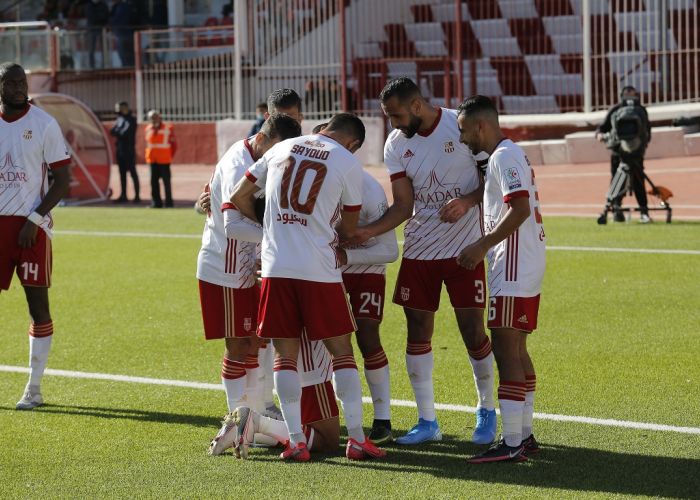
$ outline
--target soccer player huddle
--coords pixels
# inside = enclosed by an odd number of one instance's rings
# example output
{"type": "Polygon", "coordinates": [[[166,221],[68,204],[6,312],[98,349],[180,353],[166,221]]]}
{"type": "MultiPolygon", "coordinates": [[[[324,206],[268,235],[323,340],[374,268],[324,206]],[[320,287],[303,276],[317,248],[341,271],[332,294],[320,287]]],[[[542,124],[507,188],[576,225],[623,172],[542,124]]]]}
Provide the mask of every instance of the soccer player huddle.
{"type": "Polygon", "coordinates": [[[502,135],[495,105],[484,96],[469,97],[455,110],[434,107],[424,99],[415,83],[406,77],[389,81],[380,95],[382,109],[394,128],[385,143],[384,158],[392,183],[393,203],[389,206],[382,187],[353,156],[365,140],[365,126],[357,116],[340,112],[309,135],[301,135],[301,99],[292,89],[281,89],[269,95],[267,119],[258,134],[235,143],[221,159],[197,206],[207,214],[197,271],[206,339],[226,339],[221,375],[229,410],[208,452],[215,456],[232,447],[236,456],[246,458],[250,446],[281,445],[283,460],[308,461],[312,452],[337,450],[341,434],[336,398],[341,401],[348,437],[345,456],[352,460],[379,459],[387,454],[378,446],[393,441],[390,410],[390,369],[379,335],[384,305],[386,264],[396,260],[399,252],[394,229],[404,223],[404,250],[392,302],[404,307],[407,335],[406,364],[418,411],[418,423],[394,442],[408,446],[442,439],[434,403],[432,336],[442,288],[445,284],[473,371],[478,398],[473,442],[491,446],[468,462],[523,461],[539,450],[532,429],[536,373],[527,349],[527,337],[536,328],[540,289],[545,267],[545,239],[533,170],[521,149],[502,135]],[[364,374],[372,396],[374,419],[369,436],[364,433],[361,383],[350,339],[354,331],[364,362],[364,374]],[[499,371],[498,401],[501,413],[502,436],[498,440],[494,393],[494,358],[499,371]],[[483,314],[487,307],[490,338],[486,335],[483,314]],[[273,385],[282,411],[273,403],[273,385]]]}

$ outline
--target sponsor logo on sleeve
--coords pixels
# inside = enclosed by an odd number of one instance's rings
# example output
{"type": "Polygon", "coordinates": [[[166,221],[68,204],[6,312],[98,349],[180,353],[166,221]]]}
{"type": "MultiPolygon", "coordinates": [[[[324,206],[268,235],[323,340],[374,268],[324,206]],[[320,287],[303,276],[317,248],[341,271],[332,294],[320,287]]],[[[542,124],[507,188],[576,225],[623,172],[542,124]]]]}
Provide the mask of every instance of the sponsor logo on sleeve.
{"type": "Polygon", "coordinates": [[[511,190],[522,187],[522,183],[518,172],[516,168],[511,167],[505,170],[505,179],[508,186],[509,190],[511,190]]]}

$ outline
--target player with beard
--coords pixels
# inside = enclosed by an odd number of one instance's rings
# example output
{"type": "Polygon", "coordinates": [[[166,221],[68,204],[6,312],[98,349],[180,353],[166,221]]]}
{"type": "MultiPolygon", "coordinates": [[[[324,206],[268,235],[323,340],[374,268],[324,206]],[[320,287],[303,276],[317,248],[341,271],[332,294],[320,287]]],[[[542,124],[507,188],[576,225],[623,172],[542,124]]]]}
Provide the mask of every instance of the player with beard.
{"type": "Polygon", "coordinates": [[[51,242],[53,222],[50,211],[69,191],[71,161],[60,127],[54,118],[28,102],[28,83],[24,69],[16,63],[3,63],[0,68],[0,235],[0,290],[8,290],[15,270],[24,289],[31,319],[29,329],[30,375],[24,394],[15,407],[19,410],[29,410],[43,404],[40,384],[47,362],[53,336],[53,325],[49,307],[48,288],[51,282],[52,260],[51,242]],[[53,182],[49,187],[48,172],[53,172],[53,182]]]}
{"type": "Polygon", "coordinates": [[[457,265],[455,259],[462,247],[482,237],[481,206],[483,190],[474,155],[467,147],[460,143],[455,110],[433,107],[424,99],[415,83],[402,76],[387,83],[380,95],[382,109],[394,128],[385,143],[384,160],[390,173],[394,202],[382,217],[366,226],[360,227],[350,243],[360,243],[392,230],[408,220],[404,230],[405,245],[393,299],[394,303],[403,306],[407,322],[406,366],[418,407],[418,423],[405,435],[395,441],[400,444],[412,445],[442,439],[435,410],[433,383],[434,360],[431,343],[443,282],[446,287],[469,358],[478,395],[476,424],[471,441],[481,444],[490,443],[495,437],[497,425],[493,393],[494,373],[490,340],[484,332],[483,315],[486,299],[485,274],[483,265],[468,270],[457,265]]]}

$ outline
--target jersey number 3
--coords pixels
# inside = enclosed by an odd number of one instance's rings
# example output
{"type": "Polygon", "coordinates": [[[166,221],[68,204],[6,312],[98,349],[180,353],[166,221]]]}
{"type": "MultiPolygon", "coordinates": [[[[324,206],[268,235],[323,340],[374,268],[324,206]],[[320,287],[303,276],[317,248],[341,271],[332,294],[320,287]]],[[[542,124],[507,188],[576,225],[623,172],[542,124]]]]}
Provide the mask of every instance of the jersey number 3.
{"type": "Polygon", "coordinates": [[[296,212],[309,215],[313,212],[320,190],[327,173],[327,167],[322,163],[310,160],[303,160],[299,165],[298,169],[294,173],[296,161],[295,157],[290,157],[285,161],[286,165],[283,175],[281,187],[280,206],[283,210],[291,208],[296,212]],[[314,177],[312,182],[305,202],[301,204],[300,199],[301,190],[306,174],[310,170],[314,171],[314,177]]]}

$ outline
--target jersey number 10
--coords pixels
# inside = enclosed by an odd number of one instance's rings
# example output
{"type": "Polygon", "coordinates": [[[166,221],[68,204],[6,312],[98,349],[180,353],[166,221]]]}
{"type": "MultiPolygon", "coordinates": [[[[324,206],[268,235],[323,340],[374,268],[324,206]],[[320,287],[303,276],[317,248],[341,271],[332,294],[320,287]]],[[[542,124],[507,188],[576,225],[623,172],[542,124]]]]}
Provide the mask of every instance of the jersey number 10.
{"type": "Polygon", "coordinates": [[[309,215],[313,212],[320,190],[327,173],[327,167],[322,163],[310,160],[303,160],[299,165],[295,172],[296,159],[290,156],[285,162],[286,164],[283,175],[281,187],[280,206],[283,210],[291,208],[296,212],[309,215]],[[314,178],[305,201],[303,204],[299,201],[303,181],[308,170],[314,170],[314,178]]]}

